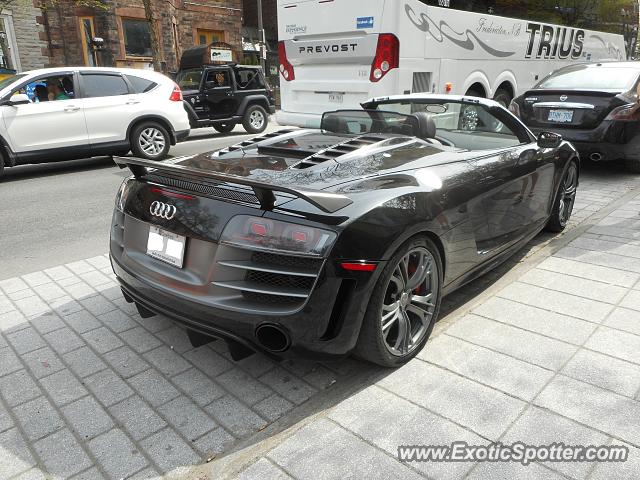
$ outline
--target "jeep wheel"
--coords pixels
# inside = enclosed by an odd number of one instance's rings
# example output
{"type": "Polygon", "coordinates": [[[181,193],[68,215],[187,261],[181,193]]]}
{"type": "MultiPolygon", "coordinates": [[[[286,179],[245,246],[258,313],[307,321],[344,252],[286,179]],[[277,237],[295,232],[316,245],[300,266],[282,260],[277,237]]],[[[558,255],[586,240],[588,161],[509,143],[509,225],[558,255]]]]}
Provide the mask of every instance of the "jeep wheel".
{"type": "Polygon", "coordinates": [[[169,134],[165,128],[159,124],[154,122],[143,122],[134,129],[131,136],[131,149],[135,157],[143,158],[149,160],[163,160],[167,155],[170,148],[170,138],[169,134]]]}
{"type": "Polygon", "coordinates": [[[248,133],[255,134],[261,133],[266,129],[268,122],[268,116],[266,110],[262,107],[258,105],[250,106],[245,113],[243,120],[243,127],[248,133]]]}
{"type": "Polygon", "coordinates": [[[217,124],[213,124],[213,128],[217,131],[221,133],[228,133],[232,131],[235,127],[236,123],[215,123],[217,124]]]}

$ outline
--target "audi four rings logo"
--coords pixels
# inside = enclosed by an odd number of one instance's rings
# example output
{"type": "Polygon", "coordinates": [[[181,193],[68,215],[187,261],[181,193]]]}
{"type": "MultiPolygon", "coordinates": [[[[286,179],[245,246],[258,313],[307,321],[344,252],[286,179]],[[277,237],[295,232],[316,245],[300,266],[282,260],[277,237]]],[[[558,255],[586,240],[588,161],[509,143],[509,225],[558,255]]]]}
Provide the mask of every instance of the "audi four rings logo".
{"type": "Polygon", "coordinates": [[[166,220],[170,220],[174,217],[177,212],[177,208],[175,206],[163,203],[164,202],[154,201],[150,207],[150,213],[154,216],[166,219],[166,220]]]}

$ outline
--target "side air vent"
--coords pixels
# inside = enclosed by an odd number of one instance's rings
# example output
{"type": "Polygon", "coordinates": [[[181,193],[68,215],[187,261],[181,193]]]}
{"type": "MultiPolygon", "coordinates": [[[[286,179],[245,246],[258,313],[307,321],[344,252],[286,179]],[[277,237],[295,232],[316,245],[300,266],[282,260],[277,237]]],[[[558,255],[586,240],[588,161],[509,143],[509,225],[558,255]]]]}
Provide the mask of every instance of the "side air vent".
{"type": "Polygon", "coordinates": [[[233,295],[239,295],[243,299],[239,305],[246,306],[248,301],[259,310],[271,311],[299,309],[304,305],[312,292],[324,263],[323,259],[254,251],[234,247],[227,245],[221,245],[216,258],[217,269],[212,284],[224,291],[228,302],[235,303],[233,295]]]}
{"type": "Polygon", "coordinates": [[[275,137],[293,132],[295,130],[289,129],[283,129],[275,132],[268,133],[261,136],[255,137],[244,141],[238,144],[233,145],[220,150],[216,152],[215,156],[220,156],[228,153],[246,148],[263,141],[268,140],[275,137]]]}
{"type": "Polygon", "coordinates": [[[301,169],[308,168],[342,156],[354,152],[360,148],[378,143],[388,139],[384,136],[368,135],[353,138],[325,149],[305,158],[291,168],[301,169]]]}

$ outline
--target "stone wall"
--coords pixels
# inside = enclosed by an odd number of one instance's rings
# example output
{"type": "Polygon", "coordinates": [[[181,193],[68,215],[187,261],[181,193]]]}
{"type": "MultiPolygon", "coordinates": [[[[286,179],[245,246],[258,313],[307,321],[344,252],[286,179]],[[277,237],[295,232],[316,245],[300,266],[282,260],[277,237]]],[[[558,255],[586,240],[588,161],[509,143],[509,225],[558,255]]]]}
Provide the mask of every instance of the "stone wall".
{"type": "Polygon", "coordinates": [[[41,20],[42,20],[41,11],[31,3],[18,1],[11,4],[9,9],[12,13],[13,25],[17,46],[21,69],[23,71],[41,68],[45,67],[48,63],[46,44],[44,40],[44,29],[41,20]]]}

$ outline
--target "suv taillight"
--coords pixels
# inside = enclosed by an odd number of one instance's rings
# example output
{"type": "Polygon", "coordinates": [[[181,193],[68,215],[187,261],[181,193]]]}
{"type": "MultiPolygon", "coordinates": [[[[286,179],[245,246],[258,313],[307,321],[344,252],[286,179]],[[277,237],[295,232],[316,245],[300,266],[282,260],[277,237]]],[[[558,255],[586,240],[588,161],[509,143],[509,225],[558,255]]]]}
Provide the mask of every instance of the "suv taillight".
{"type": "Polygon", "coordinates": [[[605,120],[629,122],[634,121],[640,121],[640,104],[636,103],[621,106],[616,108],[609,113],[605,120]]]}
{"type": "Polygon", "coordinates": [[[174,88],[171,95],[170,94],[169,100],[179,102],[183,101],[183,96],[180,87],[176,84],[174,84],[174,88]]]}
{"type": "Polygon", "coordinates": [[[397,37],[392,34],[379,34],[376,53],[371,69],[370,78],[370,82],[378,82],[390,71],[395,68],[399,68],[400,48],[400,43],[397,37]]]}
{"type": "Polygon", "coordinates": [[[291,81],[295,79],[295,74],[293,66],[288,60],[286,52],[286,47],[284,41],[280,41],[278,44],[279,62],[280,64],[279,69],[280,73],[286,81],[291,81]]]}

